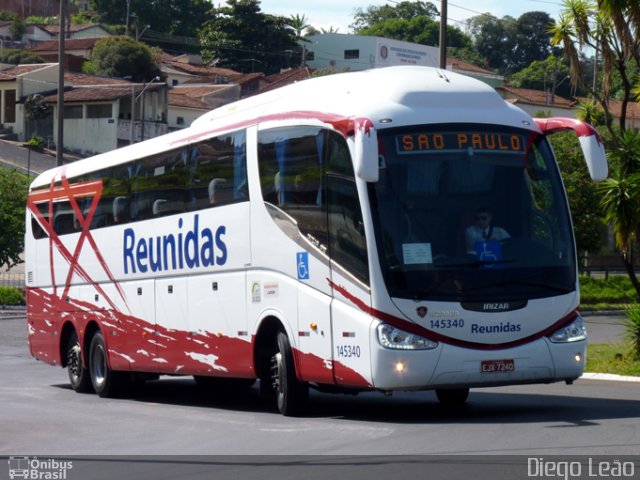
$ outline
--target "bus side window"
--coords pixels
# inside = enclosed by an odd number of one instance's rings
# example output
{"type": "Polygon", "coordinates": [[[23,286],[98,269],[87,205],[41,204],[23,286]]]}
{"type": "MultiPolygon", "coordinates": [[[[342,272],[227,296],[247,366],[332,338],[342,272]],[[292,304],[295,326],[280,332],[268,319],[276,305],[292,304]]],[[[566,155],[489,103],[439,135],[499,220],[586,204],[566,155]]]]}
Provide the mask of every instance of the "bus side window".
{"type": "Polygon", "coordinates": [[[138,220],[183,212],[185,207],[185,182],[186,178],[185,149],[181,149],[139,160],[135,166],[135,172],[131,185],[131,219],[138,220]]]}
{"type": "Polygon", "coordinates": [[[323,198],[323,186],[322,181],[325,168],[326,142],[326,131],[317,127],[301,126],[299,127],[285,127],[261,131],[259,135],[259,167],[263,199],[266,203],[277,206],[291,217],[296,220],[299,233],[324,250],[328,245],[326,217],[326,205],[323,198]]]}
{"type": "Polygon", "coordinates": [[[246,165],[246,146],[244,130],[209,139],[192,146],[187,184],[187,209],[192,210],[197,210],[214,206],[246,201],[248,197],[246,165]]]}
{"type": "Polygon", "coordinates": [[[369,284],[368,258],[362,213],[352,165],[348,148],[343,138],[334,132],[329,132],[326,144],[328,172],[326,182],[328,218],[328,230],[331,259],[343,267],[364,283],[369,284]]]}

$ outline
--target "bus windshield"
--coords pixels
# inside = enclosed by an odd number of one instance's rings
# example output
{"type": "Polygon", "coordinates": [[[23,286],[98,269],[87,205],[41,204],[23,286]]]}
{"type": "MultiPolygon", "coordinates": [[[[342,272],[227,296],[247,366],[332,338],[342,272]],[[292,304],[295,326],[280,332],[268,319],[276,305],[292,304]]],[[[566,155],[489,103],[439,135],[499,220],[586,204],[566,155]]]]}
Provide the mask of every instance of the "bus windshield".
{"type": "Polygon", "coordinates": [[[380,131],[380,177],[378,182],[368,184],[380,263],[385,283],[391,297],[426,300],[461,301],[513,301],[562,295],[576,290],[575,256],[571,225],[562,182],[549,144],[544,136],[532,131],[482,125],[457,124],[453,125],[424,126],[380,131]]]}

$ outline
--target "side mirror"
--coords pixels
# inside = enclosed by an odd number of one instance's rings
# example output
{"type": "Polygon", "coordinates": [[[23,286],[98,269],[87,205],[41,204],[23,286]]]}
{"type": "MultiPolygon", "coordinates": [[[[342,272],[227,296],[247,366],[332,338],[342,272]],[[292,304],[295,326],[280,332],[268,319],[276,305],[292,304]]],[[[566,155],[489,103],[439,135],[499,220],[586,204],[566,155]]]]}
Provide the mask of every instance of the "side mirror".
{"type": "Polygon", "coordinates": [[[592,180],[597,181],[601,181],[607,178],[608,170],[606,155],[602,141],[596,130],[589,124],[576,119],[561,117],[553,117],[551,118],[534,118],[535,122],[545,135],[552,134],[556,132],[570,130],[574,131],[579,138],[580,145],[592,180]]]}
{"type": "Polygon", "coordinates": [[[378,157],[378,141],[375,128],[371,120],[364,118],[358,118],[354,120],[354,140],[355,144],[354,167],[356,176],[368,182],[377,182],[379,178],[378,157]]]}

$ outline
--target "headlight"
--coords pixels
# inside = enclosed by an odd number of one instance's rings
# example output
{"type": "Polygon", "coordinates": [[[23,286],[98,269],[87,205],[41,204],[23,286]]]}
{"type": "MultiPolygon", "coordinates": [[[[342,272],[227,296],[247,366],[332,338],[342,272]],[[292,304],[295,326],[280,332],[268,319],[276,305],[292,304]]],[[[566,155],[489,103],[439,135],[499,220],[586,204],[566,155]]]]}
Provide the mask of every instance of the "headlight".
{"type": "Polygon", "coordinates": [[[404,350],[428,350],[437,348],[438,343],[418,335],[410,333],[386,324],[382,324],[377,327],[378,339],[381,345],[386,348],[404,350]]]}
{"type": "Polygon", "coordinates": [[[577,316],[573,322],[566,326],[558,330],[549,336],[550,341],[557,343],[567,343],[585,340],[587,335],[586,328],[583,320],[581,316],[577,316]]]}

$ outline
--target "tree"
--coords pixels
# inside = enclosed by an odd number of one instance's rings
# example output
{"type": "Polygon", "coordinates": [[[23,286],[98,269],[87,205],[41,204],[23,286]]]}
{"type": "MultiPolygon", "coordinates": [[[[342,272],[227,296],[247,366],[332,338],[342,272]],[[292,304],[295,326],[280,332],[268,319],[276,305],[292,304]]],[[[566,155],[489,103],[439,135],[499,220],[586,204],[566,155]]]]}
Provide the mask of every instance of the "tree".
{"type": "Polygon", "coordinates": [[[0,267],[6,266],[9,268],[21,262],[20,255],[24,249],[25,209],[29,181],[26,175],[20,173],[14,169],[0,168],[0,223],[2,227],[0,231],[0,267]]]}
{"type": "Polygon", "coordinates": [[[208,18],[208,12],[211,8],[211,2],[206,0],[92,0],[91,4],[100,21],[110,24],[129,24],[129,32],[135,32],[135,27],[142,29],[149,25],[149,29],[174,35],[191,36],[196,36],[201,23],[208,18]]]}
{"type": "Polygon", "coordinates": [[[91,56],[90,67],[82,69],[86,72],[112,77],[130,77],[135,82],[149,81],[156,76],[160,75],[160,68],[154,61],[154,56],[151,49],[143,43],[126,36],[112,36],[97,41],[91,56]]]}
{"type": "Polygon", "coordinates": [[[536,89],[558,94],[564,97],[569,97],[572,95],[570,82],[565,81],[569,75],[569,67],[559,58],[551,55],[544,60],[539,60],[533,61],[530,65],[511,76],[509,83],[515,87],[536,89]]]}
{"type": "Polygon", "coordinates": [[[561,171],[571,211],[578,255],[582,257],[586,252],[595,253],[604,248],[603,240],[606,229],[602,211],[600,207],[600,197],[596,185],[590,178],[578,139],[575,134],[571,133],[558,133],[549,137],[561,171]]]}
{"type": "Polygon", "coordinates": [[[473,39],[476,50],[487,59],[491,68],[497,69],[503,74],[509,74],[520,70],[537,60],[544,60],[552,53],[550,41],[551,35],[547,32],[553,23],[550,16],[545,12],[528,12],[520,16],[517,20],[510,16],[506,16],[501,19],[487,13],[472,18],[467,21],[467,29],[473,39]]]}
{"type": "Polygon", "coordinates": [[[563,45],[565,58],[570,62],[570,73],[573,86],[581,85],[589,91],[591,96],[603,109],[607,118],[612,118],[610,107],[610,97],[615,73],[619,76],[621,101],[620,114],[617,123],[606,122],[605,127],[610,135],[606,144],[611,164],[610,178],[600,185],[601,204],[607,221],[613,224],[616,244],[629,277],[636,290],[640,295],[640,284],[633,268],[632,255],[633,248],[640,235],[640,135],[637,131],[628,129],[627,118],[629,103],[634,97],[634,79],[631,74],[640,66],[640,51],[638,47],[640,40],[640,4],[635,0],[565,0],[562,14],[551,30],[554,45],[563,45]],[[592,49],[601,60],[602,82],[598,89],[582,83],[583,65],[580,61],[579,51],[584,47],[592,49]]]}
{"type": "Polygon", "coordinates": [[[32,94],[25,99],[24,106],[24,110],[25,116],[28,121],[27,128],[28,132],[27,137],[29,138],[32,134],[39,135],[39,121],[48,117],[52,112],[52,107],[46,103],[43,96],[39,94],[32,94]]]}
{"type": "Polygon", "coordinates": [[[291,66],[291,53],[297,49],[295,33],[291,28],[286,28],[290,21],[285,18],[265,14],[261,12],[258,0],[227,0],[227,6],[215,8],[211,11],[212,19],[205,22],[198,35],[202,46],[202,55],[205,60],[219,59],[219,65],[240,71],[253,71],[258,70],[268,73],[274,73],[291,66]]]}
{"type": "Polygon", "coordinates": [[[307,30],[310,25],[308,23],[308,19],[305,15],[301,15],[297,14],[289,16],[289,26],[293,29],[295,33],[295,37],[296,41],[300,44],[301,56],[301,62],[300,66],[304,66],[306,54],[305,55],[306,48],[305,50],[304,42],[311,42],[303,36],[303,32],[307,30]]]}
{"type": "MultiPolygon", "coordinates": [[[[434,46],[439,45],[439,35],[440,23],[433,18],[440,14],[432,3],[419,1],[413,2],[404,1],[394,6],[385,5],[379,6],[369,6],[366,12],[361,10],[356,14],[354,23],[352,27],[357,34],[364,35],[377,36],[426,45],[434,46]]],[[[472,48],[472,40],[457,27],[447,26],[447,47],[472,48]]]]}
{"type": "Polygon", "coordinates": [[[500,19],[488,13],[470,18],[467,22],[467,31],[471,36],[473,40],[475,49],[486,59],[490,68],[496,69],[503,73],[506,69],[507,62],[505,58],[508,54],[507,52],[513,51],[515,39],[511,32],[515,27],[515,20],[511,17],[506,16],[500,19]]]}
{"type": "Polygon", "coordinates": [[[393,19],[410,20],[419,16],[424,16],[433,19],[439,16],[439,11],[433,3],[429,2],[416,1],[412,2],[408,1],[401,1],[394,6],[388,5],[370,5],[364,10],[358,7],[354,16],[354,22],[350,26],[354,33],[360,33],[362,29],[370,28],[389,19],[393,19]]]}
{"type": "Polygon", "coordinates": [[[0,63],[4,63],[16,65],[25,64],[44,63],[43,59],[33,52],[28,51],[24,50],[14,49],[2,49],[0,52],[0,63]]]}

